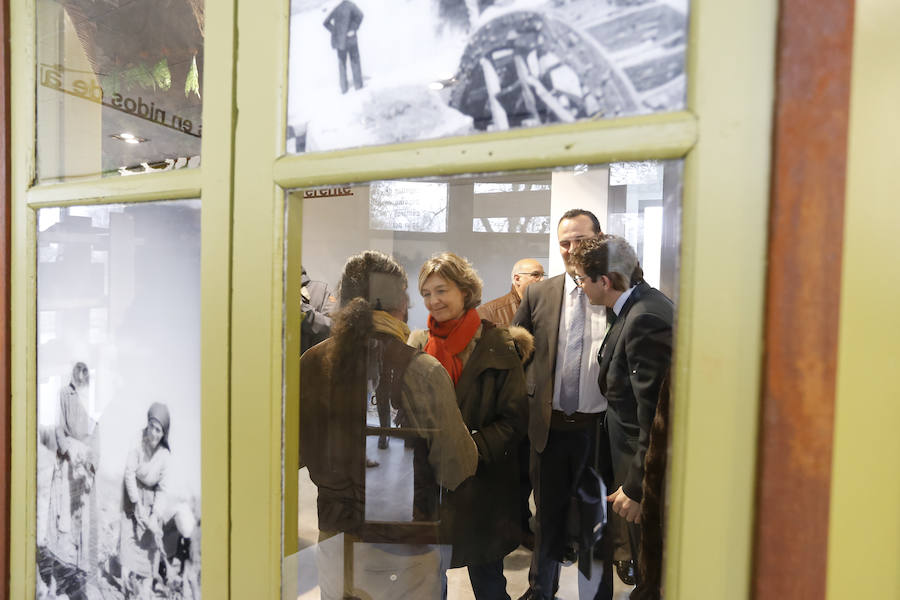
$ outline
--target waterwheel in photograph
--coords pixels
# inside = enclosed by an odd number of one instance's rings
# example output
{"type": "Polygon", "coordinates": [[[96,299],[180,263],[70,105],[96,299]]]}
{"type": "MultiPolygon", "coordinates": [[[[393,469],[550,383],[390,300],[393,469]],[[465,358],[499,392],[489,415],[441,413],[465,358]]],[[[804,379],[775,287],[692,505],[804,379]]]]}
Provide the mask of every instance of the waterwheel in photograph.
{"type": "Polygon", "coordinates": [[[507,13],[490,20],[472,34],[464,52],[450,94],[450,106],[472,117],[476,128],[480,130],[502,130],[514,127],[573,121],[586,118],[605,118],[634,113],[636,109],[636,94],[629,81],[611,64],[600,47],[589,37],[557,18],[537,12],[520,10],[507,13]]]}

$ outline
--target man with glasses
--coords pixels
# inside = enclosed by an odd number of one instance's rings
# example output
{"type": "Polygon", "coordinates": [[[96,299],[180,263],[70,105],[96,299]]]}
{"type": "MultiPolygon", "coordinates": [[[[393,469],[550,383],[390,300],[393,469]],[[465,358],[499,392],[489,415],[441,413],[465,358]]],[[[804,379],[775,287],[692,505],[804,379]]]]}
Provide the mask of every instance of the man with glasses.
{"type": "Polygon", "coordinates": [[[512,270],[511,278],[512,282],[510,292],[478,307],[477,311],[480,317],[501,326],[507,326],[511,325],[514,315],[520,304],[522,295],[527,287],[533,283],[543,280],[545,276],[543,266],[534,258],[523,258],[516,262],[512,270]]]}
{"type": "Polygon", "coordinates": [[[526,289],[512,323],[529,329],[535,340],[535,354],[525,370],[530,399],[529,436],[531,444],[531,476],[537,512],[536,543],[529,575],[530,588],[521,599],[551,600],[558,587],[561,562],[566,559],[570,537],[566,532],[572,506],[577,506],[580,529],[578,562],[585,579],[579,581],[579,598],[606,600],[612,598],[611,557],[606,556],[602,575],[592,568],[592,536],[603,515],[606,500],[600,498],[599,472],[610,485],[611,471],[608,440],[601,424],[607,403],[597,384],[599,369],[596,357],[607,328],[605,307],[591,305],[573,278],[575,273],[570,254],[584,241],[597,239],[602,235],[597,217],[588,210],[573,209],[564,213],[558,224],[558,243],[567,273],[533,284],[526,289]],[[572,499],[587,497],[595,499],[593,506],[572,499]]]}

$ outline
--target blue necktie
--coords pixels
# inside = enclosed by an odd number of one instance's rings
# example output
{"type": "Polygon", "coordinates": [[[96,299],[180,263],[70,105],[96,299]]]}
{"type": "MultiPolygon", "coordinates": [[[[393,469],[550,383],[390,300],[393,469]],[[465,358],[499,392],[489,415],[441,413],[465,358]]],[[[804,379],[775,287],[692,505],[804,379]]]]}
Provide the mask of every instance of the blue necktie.
{"type": "Polygon", "coordinates": [[[568,416],[577,411],[580,387],[581,363],[585,321],[584,292],[578,287],[567,333],[560,392],[560,407],[568,416]]]}

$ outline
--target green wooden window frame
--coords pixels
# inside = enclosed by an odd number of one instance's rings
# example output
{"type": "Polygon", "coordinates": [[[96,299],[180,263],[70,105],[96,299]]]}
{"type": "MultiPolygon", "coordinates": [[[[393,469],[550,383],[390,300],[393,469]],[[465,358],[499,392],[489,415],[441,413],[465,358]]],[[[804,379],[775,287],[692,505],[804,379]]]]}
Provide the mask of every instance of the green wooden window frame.
{"type": "Polygon", "coordinates": [[[34,593],[35,427],[35,211],[46,206],[200,197],[202,202],[203,591],[209,598],[280,598],[285,534],[296,522],[282,518],[283,473],[282,440],[296,435],[296,421],[283,416],[283,397],[297,397],[297,362],[283,360],[299,342],[282,333],[299,330],[297,311],[285,310],[285,239],[298,223],[286,223],[286,191],[298,187],[409,177],[538,168],[627,160],[685,158],[672,454],[665,582],[669,598],[747,598],[750,590],[757,419],[762,332],[777,1],[737,3],[693,0],[690,7],[687,111],[299,156],[283,156],[286,108],[289,2],[207,1],[202,168],[126,178],[31,186],[34,170],[34,2],[11,0],[13,97],[13,279],[12,283],[13,405],[11,598],[28,598],[34,593]]]}
{"type": "MultiPolygon", "coordinates": [[[[192,198],[201,198],[202,312],[201,336],[202,356],[201,390],[202,430],[202,511],[205,531],[202,550],[203,592],[212,598],[228,598],[229,513],[228,370],[231,215],[231,126],[206,131],[202,143],[204,167],[129,177],[114,177],[35,185],[35,114],[36,6],[31,0],[11,0],[12,130],[12,260],[11,337],[13,341],[12,426],[10,598],[33,598],[35,589],[36,457],[36,271],[37,211],[48,207],[142,202],[192,198]]],[[[206,11],[208,33],[205,47],[210,54],[205,84],[213,90],[231,90],[234,80],[230,65],[234,50],[233,9],[211,2],[206,11]]],[[[232,124],[233,95],[211,93],[204,101],[204,116],[215,122],[232,124]]]]}

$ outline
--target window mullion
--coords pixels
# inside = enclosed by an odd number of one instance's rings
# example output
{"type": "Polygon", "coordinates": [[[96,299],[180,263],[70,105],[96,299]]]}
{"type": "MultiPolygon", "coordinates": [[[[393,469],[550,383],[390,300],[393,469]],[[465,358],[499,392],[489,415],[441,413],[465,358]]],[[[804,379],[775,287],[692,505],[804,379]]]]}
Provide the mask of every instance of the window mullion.
{"type": "Polygon", "coordinates": [[[618,161],[680,158],[686,155],[697,141],[697,118],[688,111],[669,113],[534,129],[520,129],[498,133],[437,140],[386,147],[366,148],[326,153],[285,156],[276,161],[274,171],[276,183],[285,188],[305,187],[337,183],[368,181],[383,178],[404,178],[454,174],[544,168],[584,163],[593,164],[618,161]]]}

